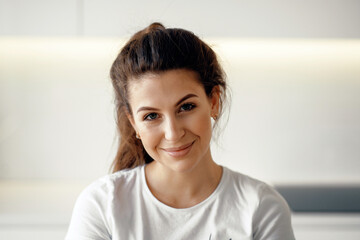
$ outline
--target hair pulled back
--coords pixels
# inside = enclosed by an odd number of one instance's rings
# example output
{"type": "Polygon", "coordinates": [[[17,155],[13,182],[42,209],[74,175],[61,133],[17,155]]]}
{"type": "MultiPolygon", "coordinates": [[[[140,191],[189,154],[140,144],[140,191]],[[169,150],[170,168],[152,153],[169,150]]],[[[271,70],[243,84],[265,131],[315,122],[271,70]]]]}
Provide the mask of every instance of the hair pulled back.
{"type": "Polygon", "coordinates": [[[158,73],[169,70],[178,69],[184,69],[191,70],[197,73],[208,97],[210,97],[215,86],[219,86],[220,96],[220,113],[221,113],[226,90],[225,75],[218,61],[215,53],[210,47],[191,32],[183,29],[171,28],[166,28],[160,23],[152,23],[146,28],[134,34],[121,50],[111,67],[110,74],[115,93],[116,117],[116,121],[119,134],[119,146],[112,167],[113,172],[128,168],[133,168],[153,161],[153,159],[148,155],[143,146],[141,140],[137,139],[135,131],[128,119],[127,114],[132,114],[128,96],[128,82],[138,78],[147,73],[158,73]]]}

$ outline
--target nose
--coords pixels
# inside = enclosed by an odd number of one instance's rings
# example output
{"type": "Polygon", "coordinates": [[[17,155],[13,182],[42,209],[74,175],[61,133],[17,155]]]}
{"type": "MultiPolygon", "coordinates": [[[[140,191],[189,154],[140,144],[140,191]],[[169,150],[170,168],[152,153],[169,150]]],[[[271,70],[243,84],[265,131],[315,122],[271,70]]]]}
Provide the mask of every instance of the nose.
{"type": "Polygon", "coordinates": [[[165,139],[169,141],[175,141],[179,140],[185,135],[185,131],[182,125],[181,120],[176,118],[177,117],[169,117],[165,123],[164,131],[165,139]]]}

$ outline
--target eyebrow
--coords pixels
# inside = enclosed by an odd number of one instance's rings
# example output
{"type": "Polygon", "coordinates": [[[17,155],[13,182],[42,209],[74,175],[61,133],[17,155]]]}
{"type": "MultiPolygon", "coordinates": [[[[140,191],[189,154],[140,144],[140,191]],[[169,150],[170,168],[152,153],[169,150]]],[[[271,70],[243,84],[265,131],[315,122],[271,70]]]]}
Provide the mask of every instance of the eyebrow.
{"type": "MultiPolygon", "coordinates": [[[[187,95],[180,99],[175,105],[176,106],[177,106],[186,100],[193,97],[198,97],[197,95],[193,94],[187,94],[187,95]]],[[[137,111],[138,114],[141,111],[147,111],[151,110],[154,111],[158,111],[159,109],[151,107],[145,106],[144,107],[140,107],[137,111]]]]}

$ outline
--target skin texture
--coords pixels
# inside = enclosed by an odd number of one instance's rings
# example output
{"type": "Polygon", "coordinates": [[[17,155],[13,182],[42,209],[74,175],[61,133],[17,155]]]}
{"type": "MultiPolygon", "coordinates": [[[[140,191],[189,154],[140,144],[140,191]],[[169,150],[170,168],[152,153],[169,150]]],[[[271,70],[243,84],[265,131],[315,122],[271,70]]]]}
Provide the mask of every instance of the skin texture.
{"type": "Polygon", "coordinates": [[[146,166],[145,172],[148,185],[154,196],[167,205],[178,208],[189,207],[194,205],[205,199],[213,192],[220,181],[222,172],[222,168],[215,163],[211,157],[210,144],[212,129],[211,116],[217,115],[219,110],[219,92],[215,87],[212,96],[208,97],[195,72],[182,69],[166,71],[158,74],[147,74],[138,79],[131,80],[129,87],[129,100],[132,112],[128,117],[134,128],[138,133],[145,149],[154,161],[146,166]]]}

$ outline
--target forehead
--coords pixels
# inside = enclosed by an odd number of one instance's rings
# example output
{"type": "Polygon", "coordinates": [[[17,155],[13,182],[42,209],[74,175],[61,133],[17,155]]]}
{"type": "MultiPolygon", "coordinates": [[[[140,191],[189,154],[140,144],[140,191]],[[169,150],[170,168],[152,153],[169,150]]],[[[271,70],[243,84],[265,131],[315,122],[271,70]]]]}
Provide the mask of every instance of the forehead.
{"type": "Polygon", "coordinates": [[[159,73],[149,73],[144,75],[137,79],[133,79],[129,81],[128,91],[130,104],[133,108],[140,105],[156,105],[167,102],[175,102],[187,94],[192,93],[201,96],[206,96],[204,88],[202,85],[196,72],[188,70],[179,69],[177,70],[171,70],[159,73]]]}

